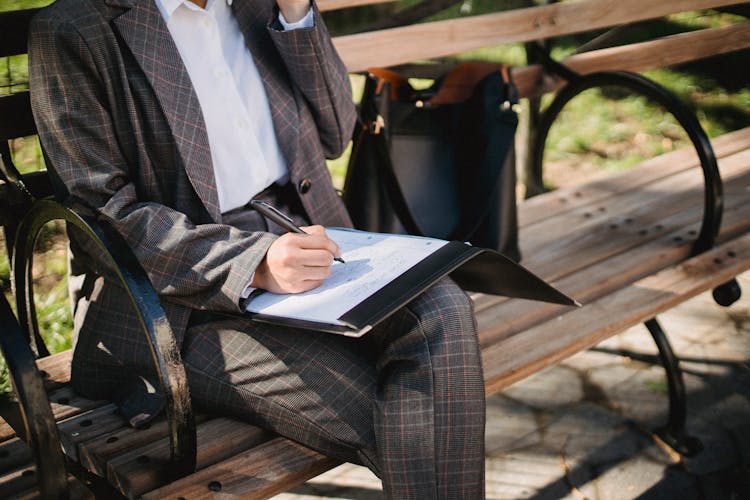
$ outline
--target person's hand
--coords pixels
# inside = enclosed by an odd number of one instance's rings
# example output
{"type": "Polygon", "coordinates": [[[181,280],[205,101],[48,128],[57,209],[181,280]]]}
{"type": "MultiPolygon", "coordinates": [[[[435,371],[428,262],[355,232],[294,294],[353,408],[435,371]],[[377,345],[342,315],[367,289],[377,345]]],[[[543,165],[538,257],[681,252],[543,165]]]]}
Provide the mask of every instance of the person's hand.
{"type": "Polygon", "coordinates": [[[301,228],[308,234],[287,233],[281,236],[271,244],[264,259],[256,270],[251,286],[276,293],[299,293],[319,287],[330,274],[334,257],[340,257],[340,250],[334,241],[328,238],[322,226],[310,226],[301,228]]]}
{"type": "Polygon", "coordinates": [[[294,23],[300,21],[307,13],[311,6],[310,0],[277,0],[277,3],[287,23],[294,23]]]}

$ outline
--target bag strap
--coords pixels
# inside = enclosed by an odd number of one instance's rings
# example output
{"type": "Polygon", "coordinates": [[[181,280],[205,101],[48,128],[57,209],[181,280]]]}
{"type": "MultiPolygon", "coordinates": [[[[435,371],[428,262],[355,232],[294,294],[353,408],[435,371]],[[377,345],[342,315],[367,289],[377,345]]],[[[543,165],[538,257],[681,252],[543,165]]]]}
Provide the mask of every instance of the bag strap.
{"type": "MultiPolygon", "coordinates": [[[[376,73],[372,73],[367,77],[361,107],[361,113],[363,120],[363,129],[362,133],[371,135],[374,145],[374,150],[379,160],[377,164],[381,166],[377,171],[382,184],[386,189],[386,193],[397,216],[405,230],[410,234],[420,236],[424,235],[412,214],[406,201],[395,173],[386,136],[387,131],[383,116],[386,112],[385,107],[387,99],[382,99],[380,109],[374,98],[384,90],[384,81],[390,85],[390,80],[377,77],[376,73]]],[[[399,77],[396,73],[388,72],[399,77]]],[[[393,92],[391,87],[391,98],[393,92]]]]}

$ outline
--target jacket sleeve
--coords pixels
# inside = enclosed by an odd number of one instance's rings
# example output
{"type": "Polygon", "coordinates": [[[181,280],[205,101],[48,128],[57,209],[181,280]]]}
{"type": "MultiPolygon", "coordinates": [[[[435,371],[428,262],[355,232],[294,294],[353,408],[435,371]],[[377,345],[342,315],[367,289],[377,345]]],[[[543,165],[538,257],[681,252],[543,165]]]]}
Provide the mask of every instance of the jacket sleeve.
{"type": "Polygon", "coordinates": [[[240,298],[251,276],[276,236],[263,232],[245,232],[224,224],[194,224],[185,214],[163,204],[141,199],[129,173],[138,168],[137,162],[126,157],[119,145],[124,133],[131,133],[112,113],[114,97],[105,83],[109,62],[102,55],[92,51],[73,23],[61,21],[53,15],[42,12],[32,23],[29,46],[30,83],[33,112],[58,196],[68,205],[106,219],[123,235],[147,273],[155,289],[163,298],[197,309],[231,312],[240,312],[240,298]]]}
{"type": "Polygon", "coordinates": [[[356,116],[347,69],[336,51],[318,8],[313,0],[314,27],[284,31],[276,17],[269,24],[270,35],[285,64],[293,82],[310,104],[319,132],[326,156],[332,158],[340,156],[351,139],[356,116]]]}

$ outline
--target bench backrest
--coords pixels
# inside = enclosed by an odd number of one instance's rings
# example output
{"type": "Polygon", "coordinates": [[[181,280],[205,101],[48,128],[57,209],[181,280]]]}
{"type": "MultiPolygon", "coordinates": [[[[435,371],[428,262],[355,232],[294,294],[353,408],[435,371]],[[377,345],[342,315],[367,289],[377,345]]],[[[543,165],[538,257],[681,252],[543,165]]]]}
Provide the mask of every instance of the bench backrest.
{"type": "MultiPolygon", "coordinates": [[[[730,0],[676,0],[668,2],[654,2],[646,0],[635,0],[626,2],[605,0],[580,0],[449,20],[432,22],[337,37],[334,42],[342,58],[351,72],[359,72],[371,67],[386,67],[454,55],[469,50],[511,43],[529,42],[635,23],[687,11],[720,8],[737,3],[730,0]]],[[[676,64],[750,47],[750,22],[745,21],[722,27],[704,29],[618,47],[595,50],[571,56],[565,63],[581,74],[608,69],[639,71],[676,64]]],[[[542,67],[535,65],[515,71],[514,77],[522,97],[536,95],[553,89],[557,85],[542,78],[542,67]]],[[[345,7],[357,3],[339,0],[336,6],[345,7]]]]}

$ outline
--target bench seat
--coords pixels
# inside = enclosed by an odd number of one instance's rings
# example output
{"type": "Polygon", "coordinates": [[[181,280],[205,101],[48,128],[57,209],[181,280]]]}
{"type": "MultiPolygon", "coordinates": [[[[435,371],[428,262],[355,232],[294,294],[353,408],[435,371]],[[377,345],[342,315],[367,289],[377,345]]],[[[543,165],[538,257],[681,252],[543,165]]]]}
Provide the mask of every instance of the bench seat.
{"type": "MultiPolygon", "coordinates": [[[[561,189],[524,201],[519,208],[523,264],[584,304],[578,309],[518,299],[473,294],[480,333],[487,393],[493,395],[519,380],[645,320],[701,292],[713,288],[750,268],[750,127],[716,138],[713,143],[724,182],[724,216],[717,247],[694,258],[689,253],[702,217],[702,178],[693,149],[675,151],[647,161],[627,172],[598,178],[572,188],[561,189]]],[[[198,472],[169,484],[158,464],[166,463],[168,448],[166,423],[162,421],[140,430],[129,428],[110,403],[79,398],[68,388],[70,359],[69,350],[38,361],[51,394],[52,409],[58,421],[62,443],[67,455],[95,474],[107,477],[127,498],[210,498],[218,491],[254,498],[267,498],[334,467],[339,463],[293,442],[236,420],[198,415],[198,472]]],[[[31,455],[9,425],[0,422],[0,488],[13,483],[15,492],[33,486],[31,455]]]]}

